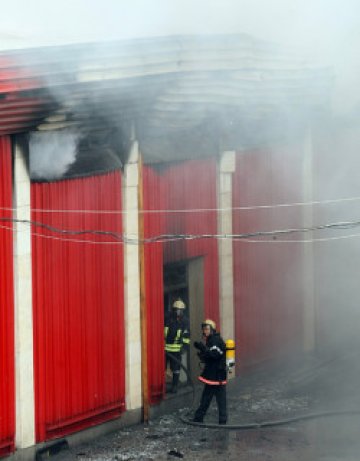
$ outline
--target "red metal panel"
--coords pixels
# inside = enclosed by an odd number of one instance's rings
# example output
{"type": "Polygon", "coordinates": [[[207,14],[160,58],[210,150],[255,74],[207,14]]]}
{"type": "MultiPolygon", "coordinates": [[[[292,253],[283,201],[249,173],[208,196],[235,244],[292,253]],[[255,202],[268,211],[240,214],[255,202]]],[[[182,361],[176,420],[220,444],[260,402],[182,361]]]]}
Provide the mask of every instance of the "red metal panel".
{"type": "Polygon", "coordinates": [[[21,60],[10,56],[0,56],[0,92],[3,93],[15,92],[34,89],[41,87],[43,85],[43,81],[34,75],[34,71],[26,68],[21,60]]]}
{"type": "MultiPolygon", "coordinates": [[[[5,455],[14,449],[15,416],[14,373],[14,326],[13,283],[13,276],[12,227],[11,222],[4,222],[0,224],[0,255],[1,259],[0,270],[0,374],[0,455],[5,455]]],[[[10,139],[7,137],[0,137],[0,218],[8,218],[12,216],[11,208],[12,206],[12,170],[11,147],[10,139]]]]}
{"type": "MultiPolygon", "coordinates": [[[[146,289],[147,327],[147,352],[149,399],[151,404],[157,403],[163,398],[165,391],[164,368],[164,358],[163,329],[164,325],[163,286],[163,243],[148,243],[145,245],[146,289]]],[[[143,172],[144,210],[161,210],[165,207],[162,177],[149,167],[144,167],[143,172]]],[[[164,233],[164,213],[144,213],[144,230],[146,238],[157,236],[164,233]]]]}
{"type": "MultiPolygon", "coordinates": [[[[123,302],[123,247],[118,244],[99,244],[99,242],[109,241],[109,237],[90,235],[73,236],[68,238],[34,226],[33,232],[40,235],[33,235],[33,294],[34,316],[35,382],[36,437],[38,442],[75,431],[120,415],[125,407],[124,311],[123,302]],[[86,241],[82,243],[71,241],[75,239],[86,241]]],[[[32,184],[32,208],[36,210],[42,209],[63,210],[121,210],[121,177],[119,171],[104,175],[45,184],[32,184]]],[[[89,229],[122,232],[121,214],[53,212],[49,213],[34,210],[32,219],[63,229],[89,229]]]]}
{"type": "MultiPolygon", "coordinates": [[[[145,237],[153,237],[162,234],[215,234],[217,230],[216,203],[216,161],[213,159],[189,161],[169,167],[157,173],[150,167],[144,167],[144,210],[161,210],[157,213],[145,213],[144,221],[145,237]],[[197,208],[206,209],[212,208],[212,211],[189,211],[197,208]],[[186,210],[181,212],[172,212],[172,210],[186,210]]],[[[163,263],[184,260],[200,256],[204,256],[204,301],[206,315],[218,322],[219,318],[219,298],[218,253],[217,241],[211,238],[191,241],[180,240],[165,244],[157,243],[146,243],[145,248],[146,272],[146,287],[148,336],[147,340],[148,354],[147,358],[150,402],[157,403],[163,396],[165,391],[164,372],[164,351],[163,328],[164,323],[163,288],[163,263]]]]}
{"type": "MultiPolygon", "coordinates": [[[[168,210],[186,210],[183,212],[166,213],[166,233],[174,234],[211,235],[217,234],[217,196],[216,159],[191,160],[168,168],[164,174],[166,200],[168,210]],[[200,209],[209,211],[197,211],[200,209]]],[[[175,241],[165,245],[164,262],[170,262],[202,256],[204,257],[204,301],[205,315],[219,322],[219,281],[218,248],[217,240],[213,238],[205,238],[201,239],[175,241]]]]}
{"type": "MultiPolygon", "coordinates": [[[[290,351],[299,351],[302,343],[303,277],[303,248],[301,243],[278,243],[274,240],[268,244],[241,241],[234,241],[234,294],[236,314],[236,339],[240,366],[252,365],[290,351]]],[[[297,145],[263,151],[255,151],[238,154],[233,184],[233,207],[253,205],[269,205],[302,201],[302,151],[297,145]]],[[[282,207],[248,210],[233,210],[233,233],[241,233],[297,227],[302,226],[302,210],[298,207],[282,207]]],[[[300,239],[296,236],[281,236],[277,239],[300,239]]]]}
{"type": "Polygon", "coordinates": [[[22,94],[25,91],[44,87],[44,82],[35,76],[34,71],[24,67],[24,61],[10,57],[0,56],[0,116],[1,122],[0,133],[8,134],[27,131],[27,128],[32,127],[46,116],[50,107],[54,106],[54,102],[49,100],[47,96],[35,98],[22,94]]]}

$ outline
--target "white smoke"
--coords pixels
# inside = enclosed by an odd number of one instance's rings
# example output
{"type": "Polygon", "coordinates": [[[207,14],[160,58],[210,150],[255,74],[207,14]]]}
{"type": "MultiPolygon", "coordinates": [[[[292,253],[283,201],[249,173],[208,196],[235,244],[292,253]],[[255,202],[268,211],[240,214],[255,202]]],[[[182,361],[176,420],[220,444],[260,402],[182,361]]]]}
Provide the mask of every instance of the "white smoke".
{"type": "Polygon", "coordinates": [[[72,131],[55,131],[53,132],[36,132],[31,134],[29,145],[30,157],[30,177],[34,180],[44,179],[49,180],[55,180],[60,178],[65,174],[76,159],[77,148],[80,137],[79,133],[72,131]]]}

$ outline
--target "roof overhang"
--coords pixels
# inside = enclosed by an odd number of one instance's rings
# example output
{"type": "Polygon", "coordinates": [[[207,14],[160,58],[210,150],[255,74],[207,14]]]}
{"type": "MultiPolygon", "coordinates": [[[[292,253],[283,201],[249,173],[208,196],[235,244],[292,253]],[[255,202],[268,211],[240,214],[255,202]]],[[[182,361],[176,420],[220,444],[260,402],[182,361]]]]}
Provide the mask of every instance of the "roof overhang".
{"type": "Polygon", "coordinates": [[[117,130],[126,147],[132,126],[136,126],[136,134],[146,161],[151,162],[177,160],[191,157],[217,154],[221,148],[237,150],[252,146],[260,146],[283,137],[285,133],[297,133],[311,117],[316,117],[329,106],[332,79],[329,70],[316,67],[302,56],[282,51],[275,45],[256,40],[246,35],[155,38],[112,43],[40,48],[31,50],[7,52],[0,55],[0,135],[33,131],[60,130],[67,128],[88,132],[95,130],[117,130]]]}

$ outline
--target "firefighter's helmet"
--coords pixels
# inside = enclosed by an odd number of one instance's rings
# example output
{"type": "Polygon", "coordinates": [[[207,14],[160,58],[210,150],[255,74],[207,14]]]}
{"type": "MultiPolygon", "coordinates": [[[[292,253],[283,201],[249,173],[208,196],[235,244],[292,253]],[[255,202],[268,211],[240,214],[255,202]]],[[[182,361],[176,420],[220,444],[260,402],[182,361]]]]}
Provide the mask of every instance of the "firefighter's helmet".
{"type": "Polygon", "coordinates": [[[180,298],[175,301],[174,302],[172,306],[175,309],[184,310],[186,307],[185,303],[184,303],[180,298]]]}
{"type": "Polygon", "coordinates": [[[204,328],[206,326],[210,326],[212,330],[216,330],[216,324],[213,320],[209,319],[206,319],[202,324],[202,328],[204,328]]]}

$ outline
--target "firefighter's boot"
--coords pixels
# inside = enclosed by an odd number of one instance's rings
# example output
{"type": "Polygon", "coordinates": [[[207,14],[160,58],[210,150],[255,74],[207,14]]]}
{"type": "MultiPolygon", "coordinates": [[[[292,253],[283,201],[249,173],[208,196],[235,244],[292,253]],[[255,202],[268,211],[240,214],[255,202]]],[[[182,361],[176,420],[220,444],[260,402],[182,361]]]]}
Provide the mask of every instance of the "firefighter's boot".
{"type": "Polygon", "coordinates": [[[179,380],[180,374],[180,372],[174,372],[173,375],[172,385],[171,392],[172,393],[176,394],[177,392],[179,380]]]}

